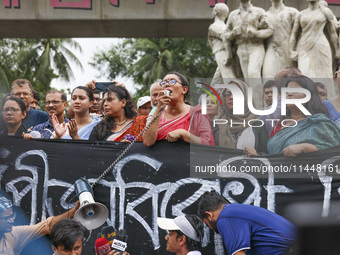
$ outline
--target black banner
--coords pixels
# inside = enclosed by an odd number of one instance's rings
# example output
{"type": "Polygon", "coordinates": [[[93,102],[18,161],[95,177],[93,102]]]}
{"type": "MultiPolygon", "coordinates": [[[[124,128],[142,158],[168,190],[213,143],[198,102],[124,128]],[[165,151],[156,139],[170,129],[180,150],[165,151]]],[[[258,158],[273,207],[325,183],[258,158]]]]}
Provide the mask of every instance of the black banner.
{"type": "MultiPolygon", "coordinates": [[[[289,205],[313,201],[319,205],[320,211],[314,212],[326,218],[332,213],[332,203],[339,201],[340,185],[337,168],[340,162],[339,147],[299,156],[293,159],[277,155],[248,158],[239,150],[228,149],[201,145],[190,145],[184,142],[169,143],[165,141],[160,141],[150,148],[146,147],[141,143],[136,143],[109,174],[94,187],[94,199],[109,208],[109,217],[106,224],[112,225],[117,229],[126,229],[128,236],[128,251],[132,254],[171,254],[166,252],[165,231],[158,228],[156,221],[157,217],[174,217],[184,213],[196,214],[196,201],[206,191],[214,189],[221,193],[233,203],[245,203],[263,207],[284,216],[289,205]],[[203,172],[204,166],[214,166],[216,170],[220,166],[235,165],[236,171],[229,171],[218,174],[203,172]],[[253,173],[244,166],[258,165],[261,171],[253,173]],[[289,175],[283,171],[284,166],[290,171],[289,175]]],[[[35,139],[30,141],[24,141],[20,138],[1,136],[0,141],[0,168],[1,188],[9,194],[16,206],[20,206],[28,215],[28,223],[33,224],[54,215],[64,212],[73,206],[76,200],[74,186],[75,180],[85,176],[92,184],[128,145],[124,143],[35,139]]],[[[223,244],[219,236],[205,228],[205,234],[202,254],[224,254],[223,244]]],[[[91,239],[83,249],[83,254],[93,254],[93,246],[100,228],[93,231],[91,239]]]]}

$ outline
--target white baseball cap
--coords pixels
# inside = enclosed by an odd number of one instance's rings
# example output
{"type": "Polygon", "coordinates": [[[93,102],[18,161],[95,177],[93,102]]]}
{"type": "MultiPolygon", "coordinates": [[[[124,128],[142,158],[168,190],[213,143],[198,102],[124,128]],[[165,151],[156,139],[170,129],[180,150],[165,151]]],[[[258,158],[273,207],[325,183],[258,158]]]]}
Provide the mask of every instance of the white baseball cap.
{"type": "Polygon", "coordinates": [[[149,96],[142,96],[144,97],[140,97],[137,102],[137,109],[142,106],[148,102],[151,102],[151,97],[149,96]]]}
{"type": "Polygon", "coordinates": [[[194,228],[185,216],[184,214],[173,219],[167,218],[162,218],[158,217],[157,219],[157,223],[160,228],[166,230],[179,230],[185,234],[187,236],[195,241],[200,242],[200,238],[194,228]]]}

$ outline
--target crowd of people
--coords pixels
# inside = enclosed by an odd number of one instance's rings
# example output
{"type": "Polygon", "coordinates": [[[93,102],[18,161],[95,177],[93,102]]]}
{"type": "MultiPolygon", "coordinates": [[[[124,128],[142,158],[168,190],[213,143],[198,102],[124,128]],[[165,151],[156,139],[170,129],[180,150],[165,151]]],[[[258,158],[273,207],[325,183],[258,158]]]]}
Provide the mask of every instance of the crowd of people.
{"type": "MultiPolygon", "coordinates": [[[[222,196],[214,191],[206,191],[199,199],[197,207],[197,215],[181,215],[173,219],[157,217],[157,223],[160,228],[167,231],[165,236],[166,244],[166,250],[177,255],[201,255],[202,243],[204,236],[204,224],[217,233],[221,235],[224,244],[229,254],[244,255],[249,250],[254,254],[287,254],[293,247],[296,237],[296,227],[286,219],[266,209],[251,205],[237,204],[232,204],[222,196]]],[[[87,250],[95,248],[95,255],[131,255],[127,251],[115,250],[110,247],[109,240],[105,237],[103,242],[96,241],[95,245],[88,243],[90,232],[82,224],[73,218],[80,205],[79,200],[71,210],[59,215],[50,217],[34,225],[25,226],[14,226],[14,220],[16,216],[11,200],[4,196],[0,196],[0,254],[14,255],[19,254],[28,243],[48,234],[54,255],[81,255],[84,245],[87,250]]],[[[99,237],[100,241],[104,238],[99,237]]]]}
{"type": "MultiPolygon", "coordinates": [[[[187,100],[190,87],[188,79],[178,72],[170,72],[163,79],[155,81],[150,88],[150,95],[139,98],[135,104],[129,92],[123,84],[113,82],[100,93],[96,90],[96,84],[94,80],[83,86],[78,86],[72,91],[69,109],[66,93],[55,90],[48,91],[45,96],[45,111],[35,110],[34,89],[28,80],[20,79],[13,82],[10,94],[3,99],[0,121],[0,135],[23,136],[25,140],[36,139],[53,139],[96,140],[132,143],[134,139],[152,147],[159,139],[174,142],[180,139],[189,143],[240,149],[248,156],[283,153],[286,157],[294,157],[298,155],[340,145],[340,103],[339,94],[328,100],[326,87],[305,76],[296,68],[286,68],[277,73],[273,80],[266,81],[263,86],[263,100],[267,106],[261,111],[270,113],[259,116],[253,113],[248,101],[244,100],[243,114],[234,114],[235,107],[241,107],[235,103],[232,89],[224,88],[216,95],[200,97],[197,105],[190,105],[187,100]],[[206,114],[203,114],[201,104],[206,105],[206,114]],[[143,135],[139,135],[148,124],[148,128],[143,135]],[[220,119],[227,121],[221,125],[220,119]],[[297,103],[293,100],[303,100],[297,103]],[[220,97],[222,104],[218,103],[220,97]]],[[[169,231],[165,236],[167,251],[179,254],[199,255],[204,234],[203,228],[204,223],[221,236],[224,244],[229,253],[240,255],[245,254],[249,250],[263,254],[287,254],[295,240],[295,226],[284,218],[265,209],[254,206],[232,204],[216,192],[207,192],[199,199],[197,215],[182,215],[174,219],[158,218],[157,222],[160,228],[169,231]]],[[[18,254],[28,241],[49,233],[54,254],[81,253],[84,241],[85,229],[81,224],[73,220],[62,218],[72,218],[79,205],[62,215],[50,218],[34,226],[12,227],[15,215],[10,201],[0,197],[0,245],[6,254],[18,254]],[[25,242],[14,242],[20,239],[24,232],[25,242]]],[[[231,79],[227,84],[238,88],[248,99],[248,86],[243,80],[231,79]]],[[[334,82],[340,87],[339,62],[334,75],[334,82]]],[[[109,254],[121,254],[112,250],[109,254]]]]}
{"type": "MultiPolygon", "coordinates": [[[[220,89],[219,96],[222,100],[222,105],[218,104],[217,95],[206,95],[206,114],[202,114],[202,96],[196,104],[189,105],[187,98],[189,94],[190,84],[187,78],[178,72],[170,72],[165,77],[154,82],[150,87],[150,96],[140,97],[135,104],[124,84],[114,82],[107,86],[100,92],[96,88],[96,84],[93,80],[84,86],[78,86],[72,92],[69,108],[66,94],[56,90],[49,90],[45,96],[45,111],[36,110],[39,98],[28,80],[22,79],[15,80],[12,84],[10,94],[4,98],[0,118],[0,135],[23,136],[26,141],[35,138],[54,139],[97,140],[123,142],[141,141],[147,146],[153,146],[159,139],[174,142],[180,139],[192,143],[240,149],[248,156],[282,153],[286,156],[293,157],[303,153],[329,148],[340,144],[340,102],[339,95],[329,99],[324,85],[305,76],[296,68],[286,68],[277,73],[273,80],[267,80],[263,86],[263,101],[267,106],[263,111],[271,110],[270,114],[258,116],[250,110],[248,101],[244,100],[244,114],[234,114],[234,95],[228,88],[220,89]],[[281,92],[282,88],[302,88],[310,92],[311,98],[302,105],[309,113],[304,112],[298,104],[288,103],[281,108],[281,92]],[[138,135],[144,130],[143,135],[138,135]],[[218,122],[224,119],[224,123],[218,122]]],[[[247,99],[249,86],[243,80],[233,79],[227,83],[239,88],[247,99]]],[[[284,101],[305,98],[307,94],[294,92],[284,92],[284,101]]],[[[334,76],[334,81],[340,88],[340,79],[338,75],[339,61],[334,76]]]]}

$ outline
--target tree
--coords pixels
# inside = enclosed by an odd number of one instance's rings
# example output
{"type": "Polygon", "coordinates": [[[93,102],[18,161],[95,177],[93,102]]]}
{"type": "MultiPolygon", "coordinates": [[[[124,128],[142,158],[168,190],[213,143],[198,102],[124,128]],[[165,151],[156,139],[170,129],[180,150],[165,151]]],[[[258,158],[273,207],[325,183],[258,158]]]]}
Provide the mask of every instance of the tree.
{"type": "Polygon", "coordinates": [[[18,65],[17,60],[19,49],[21,45],[21,40],[3,39],[4,40],[0,40],[0,59],[1,57],[0,66],[0,91],[2,94],[10,91],[10,84],[16,76],[18,73],[18,65]]]}
{"type": "Polygon", "coordinates": [[[108,79],[113,80],[119,75],[123,76],[132,77],[134,81],[142,86],[137,91],[137,96],[145,95],[149,93],[149,87],[155,80],[163,78],[169,71],[177,70],[189,78],[192,77],[212,77],[216,69],[216,64],[210,47],[206,38],[193,39],[187,38],[161,38],[145,39],[142,38],[138,39],[126,39],[114,46],[108,51],[100,51],[94,55],[93,61],[89,64],[101,71],[103,76],[107,76],[108,79]]]}
{"type": "Polygon", "coordinates": [[[47,39],[6,39],[0,40],[0,54],[1,58],[0,69],[0,83],[3,89],[2,93],[9,92],[11,82],[16,79],[21,78],[30,80],[34,87],[40,94],[44,95],[46,91],[50,89],[51,81],[56,78],[61,78],[62,80],[69,81],[74,76],[70,66],[69,61],[71,61],[81,68],[83,67],[80,62],[73,52],[74,49],[81,51],[80,45],[75,41],[71,39],[63,39],[57,38],[53,39],[49,38],[47,39]]]}
{"type": "Polygon", "coordinates": [[[29,40],[29,44],[22,48],[20,52],[18,61],[20,66],[29,64],[33,67],[31,70],[27,70],[26,76],[32,75],[34,80],[37,81],[36,88],[37,90],[46,92],[50,87],[51,79],[60,78],[63,80],[68,81],[73,77],[73,73],[69,63],[69,60],[82,69],[82,64],[74,54],[71,49],[75,49],[81,51],[80,45],[72,39],[63,39],[57,38],[53,39],[49,38],[47,39],[35,39],[29,40]]]}

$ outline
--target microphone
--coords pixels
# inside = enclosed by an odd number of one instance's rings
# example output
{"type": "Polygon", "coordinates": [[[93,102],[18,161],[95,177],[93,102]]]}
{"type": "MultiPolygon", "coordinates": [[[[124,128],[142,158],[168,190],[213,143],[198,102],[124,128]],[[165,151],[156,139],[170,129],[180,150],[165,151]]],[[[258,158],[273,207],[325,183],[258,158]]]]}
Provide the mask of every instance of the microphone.
{"type": "Polygon", "coordinates": [[[127,247],[127,239],[128,237],[125,230],[124,229],[120,229],[117,233],[115,238],[112,243],[111,247],[115,249],[115,250],[120,252],[120,254],[123,254],[127,247]]]}
{"type": "Polygon", "coordinates": [[[104,238],[98,238],[95,242],[95,247],[96,255],[107,255],[111,250],[111,248],[109,242],[104,238]]]}
{"type": "Polygon", "coordinates": [[[32,138],[42,138],[41,134],[37,131],[32,131],[28,133],[34,137],[32,138]]]}
{"type": "Polygon", "coordinates": [[[114,227],[110,226],[106,226],[101,229],[101,237],[107,239],[110,245],[112,245],[113,240],[116,236],[116,229],[114,227]]]}

